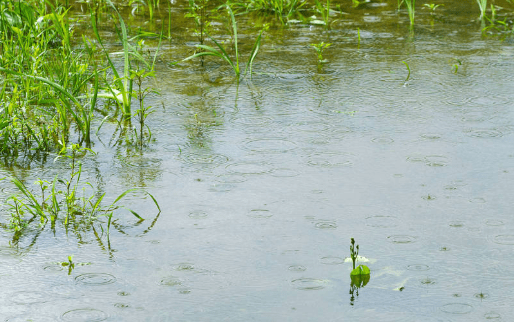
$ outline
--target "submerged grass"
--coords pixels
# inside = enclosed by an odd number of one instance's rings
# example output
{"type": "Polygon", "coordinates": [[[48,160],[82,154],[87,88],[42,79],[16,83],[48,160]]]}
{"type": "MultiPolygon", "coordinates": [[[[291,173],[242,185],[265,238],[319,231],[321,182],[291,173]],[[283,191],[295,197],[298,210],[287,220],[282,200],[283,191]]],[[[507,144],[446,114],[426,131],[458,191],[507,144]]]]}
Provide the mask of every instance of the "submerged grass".
{"type": "Polygon", "coordinates": [[[480,15],[479,19],[484,19],[486,10],[487,8],[487,0],[476,0],[477,3],[479,7],[480,11],[480,15]]]}
{"type": "MultiPolygon", "coordinates": [[[[228,53],[228,49],[221,44],[208,34],[208,36],[214,43],[216,47],[201,44],[196,47],[202,50],[182,60],[185,61],[198,57],[207,56],[212,56],[217,57],[229,64],[234,72],[237,79],[239,80],[241,73],[239,58],[240,55],[238,47],[238,38],[237,23],[235,19],[234,13],[230,6],[227,4],[223,6],[228,12],[233,33],[233,43],[234,59],[228,53]]],[[[266,25],[259,33],[251,51],[244,72],[244,76],[249,72],[252,76],[252,65],[259,51],[261,44],[262,35],[268,28],[266,25]]]]}

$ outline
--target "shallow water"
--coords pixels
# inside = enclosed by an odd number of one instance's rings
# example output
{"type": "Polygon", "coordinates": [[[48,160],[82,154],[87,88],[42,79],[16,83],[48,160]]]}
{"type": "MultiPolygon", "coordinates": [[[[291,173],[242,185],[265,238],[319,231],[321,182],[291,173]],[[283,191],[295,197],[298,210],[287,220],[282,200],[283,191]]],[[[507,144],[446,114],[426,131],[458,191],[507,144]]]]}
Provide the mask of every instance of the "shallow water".
{"type": "MultiPolygon", "coordinates": [[[[459,2],[445,1],[434,16],[418,7],[414,32],[409,31],[407,14],[396,15],[396,1],[372,2],[353,10],[346,2],[341,7],[351,15],[342,15],[329,32],[318,26],[298,25],[269,31],[253,67],[255,75],[236,84],[229,68],[210,58],[202,68],[195,60],[171,68],[166,64],[189,54],[195,39],[180,23],[174,29],[177,39],[163,45],[155,85],[161,94],[149,97],[147,103],[159,108],[147,118],[155,140],[143,153],[97,141],[93,148],[99,155],[84,162],[85,175],[112,198],[129,187],[144,187],[156,197],[163,211],[156,219],[155,207],[141,194],[124,202],[147,218],[140,224],[130,214],[120,213],[116,228],[111,230],[110,245],[85,231],[81,236],[48,229],[27,233],[16,247],[8,247],[12,233],[0,232],[0,279],[3,291],[0,297],[0,316],[6,321],[271,321],[456,321],[508,320],[513,314],[514,236],[512,215],[512,183],[514,178],[513,43],[481,36],[476,1],[459,2]],[[371,278],[368,285],[349,295],[351,263],[345,262],[352,236],[360,246],[360,255],[370,259],[371,278]],[[314,50],[308,45],[322,41],[333,43],[323,54],[330,61],[318,71],[314,50]],[[57,264],[72,254],[77,265],[68,276],[68,269],[57,264]],[[463,61],[456,74],[452,71],[453,58],[463,61]],[[403,60],[408,63],[412,72],[409,81],[403,60]],[[361,43],[357,46],[357,28],[361,28],[361,43]]],[[[29,182],[66,171],[66,166],[49,160],[45,165],[32,165],[30,170],[0,169],[1,176],[15,172],[29,182]]],[[[255,30],[241,23],[242,52],[249,52],[255,30]]],[[[181,23],[186,3],[177,3],[173,13],[181,23]]],[[[100,132],[101,138],[111,136],[115,128],[107,123],[100,132]]],[[[2,181],[0,189],[5,197],[14,190],[2,181]]]]}

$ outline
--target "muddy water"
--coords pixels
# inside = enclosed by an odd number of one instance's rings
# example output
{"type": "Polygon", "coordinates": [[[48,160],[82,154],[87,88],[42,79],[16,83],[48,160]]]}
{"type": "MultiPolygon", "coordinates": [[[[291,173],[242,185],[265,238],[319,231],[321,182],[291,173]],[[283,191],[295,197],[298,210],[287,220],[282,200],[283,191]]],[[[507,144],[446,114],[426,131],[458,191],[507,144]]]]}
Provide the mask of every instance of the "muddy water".
{"type": "MultiPolygon", "coordinates": [[[[86,177],[114,197],[128,187],[144,187],[156,197],[164,211],[157,217],[151,203],[137,195],[125,203],[141,212],[146,219],[142,224],[123,212],[111,232],[110,245],[85,232],[81,236],[48,229],[27,233],[16,247],[8,247],[12,233],[2,231],[0,254],[2,288],[0,314],[4,321],[343,321],[481,321],[487,319],[507,320],[513,315],[514,235],[512,184],[514,180],[513,43],[481,36],[476,2],[469,0],[456,3],[447,0],[433,15],[418,7],[414,32],[409,31],[407,14],[396,15],[396,1],[371,2],[352,10],[345,1],[342,9],[351,14],[338,17],[330,30],[303,24],[271,30],[254,65],[254,77],[236,84],[228,67],[208,58],[204,67],[193,61],[170,67],[166,64],[188,54],[195,40],[178,22],[176,39],[163,45],[155,86],[161,93],[147,99],[157,110],[147,118],[155,140],[141,153],[127,146],[108,144],[114,128],[104,124],[94,148],[98,155],[85,161],[86,177]],[[353,236],[372,271],[369,285],[350,294],[351,263],[345,262],[353,236]],[[318,70],[314,50],[308,45],[323,41],[332,43],[323,56],[330,61],[318,70]],[[57,264],[72,254],[77,265],[72,272],[57,264]],[[407,62],[412,72],[408,81],[406,67],[401,61],[407,62]],[[463,63],[454,74],[455,58],[463,63]],[[357,45],[357,27],[362,39],[357,45]]],[[[15,172],[29,181],[67,171],[65,164],[51,162],[15,172]]],[[[243,53],[251,47],[255,30],[240,24],[243,53]]],[[[184,4],[178,3],[173,13],[181,24],[184,4]]],[[[12,193],[12,188],[2,182],[2,192],[12,193]]]]}

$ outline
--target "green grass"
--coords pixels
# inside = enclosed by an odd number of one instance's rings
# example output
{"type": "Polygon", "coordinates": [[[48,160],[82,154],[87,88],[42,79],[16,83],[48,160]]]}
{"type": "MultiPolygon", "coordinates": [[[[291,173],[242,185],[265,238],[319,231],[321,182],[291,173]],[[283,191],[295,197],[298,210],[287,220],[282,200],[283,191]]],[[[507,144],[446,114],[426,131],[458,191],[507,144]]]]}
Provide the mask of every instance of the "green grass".
{"type": "Polygon", "coordinates": [[[484,19],[485,15],[485,12],[487,8],[487,0],[476,0],[477,3],[479,7],[480,11],[480,19],[484,19]]]}
{"type": "MultiPolygon", "coordinates": [[[[202,50],[182,60],[185,61],[199,57],[208,56],[216,57],[228,63],[234,72],[235,76],[239,80],[241,74],[240,61],[240,55],[238,47],[238,38],[237,23],[233,11],[229,5],[224,5],[229,15],[233,34],[233,48],[234,56],[228,55],[228,49],[226,48],[210,35],[207,35],[216,46],[201,45],[201,44],[196,47],[202,50]]],[[[253,46],[251,51],[244,71],[244,76],[249,72],[252,76],[252,69],[253,63],[259,51],[261,44],[262,35],[267,29],[266,25],[259,33],[253,46]]]]}

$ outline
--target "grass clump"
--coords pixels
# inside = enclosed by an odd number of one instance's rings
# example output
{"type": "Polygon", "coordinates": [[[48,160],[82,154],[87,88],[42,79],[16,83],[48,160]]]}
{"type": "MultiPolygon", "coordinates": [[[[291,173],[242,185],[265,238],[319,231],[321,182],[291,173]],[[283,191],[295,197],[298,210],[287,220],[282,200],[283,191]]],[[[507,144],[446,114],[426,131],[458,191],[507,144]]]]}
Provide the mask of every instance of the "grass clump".
{"type": "MultiPolygon", "coordinates": [[[[208,34],[207,35],[211,41],[216,45],[214,46],[210,46],[201,44],[196,46],[200,51],[182,60],[185,61],[198,57],[211,56],[217,57],[229,64],[238,80],[239,80],[241,74],[240,61],[240,54],[238,46],[238,38],[237,23],[235,19],[234,13],[230,6],[228,4],[221,6],[226,9],[228,13],[233,34],[233,48],[234,56],[228,54],[229,49],[208,34]]],[[[266,25],[259,33],[248,58],[243,75],[246,75],[248,71],[251,77],[253,63],[259,51],[261,44],[262,35],[268,28],[266,25]]]]}

